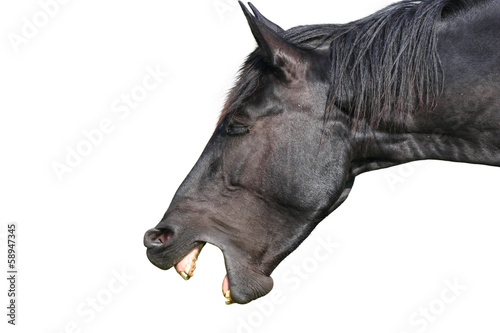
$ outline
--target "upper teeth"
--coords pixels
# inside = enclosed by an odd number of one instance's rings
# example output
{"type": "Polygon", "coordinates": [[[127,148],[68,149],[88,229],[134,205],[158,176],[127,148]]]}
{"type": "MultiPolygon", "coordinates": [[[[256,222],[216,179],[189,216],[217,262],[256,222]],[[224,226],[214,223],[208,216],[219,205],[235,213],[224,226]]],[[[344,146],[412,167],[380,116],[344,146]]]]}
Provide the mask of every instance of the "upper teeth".
{"type": "Polygon", "coordinates": [[[196,262],[200,252],[203,247],[204,244],[200,244],[202,245],[198,246],[194,256],[192,257],[191,258],[191,262],[188,262],[185,267],[183,271],[178,272],[184,280],[188,280],[194,275],[194,271],[196,268],[196,262]]]}
{"type": "Polygon", "coordinates": [[[195,263],[197,259],[197,257],[193,258],[191,263],[189,263],[185,266],[184,271],[183,271],[179,273],[184,280],[188,280],[194,275],[194,271],[196,267],[195,263]]]}

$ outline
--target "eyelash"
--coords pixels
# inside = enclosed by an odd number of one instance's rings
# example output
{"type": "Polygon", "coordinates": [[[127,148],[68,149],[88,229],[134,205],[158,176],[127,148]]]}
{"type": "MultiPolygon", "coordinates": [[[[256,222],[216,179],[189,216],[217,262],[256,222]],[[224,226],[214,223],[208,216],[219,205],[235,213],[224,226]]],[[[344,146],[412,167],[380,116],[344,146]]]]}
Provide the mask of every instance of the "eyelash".
{"type": "Polygon", "coordinates": [[[250,130],[252,126],[242,124],[238,122],[234,121],[234,119],[231,119],[227,122],[226,127],[226,133],[229,135],[234,135],[234,136],[247,134],[250,130]]]}

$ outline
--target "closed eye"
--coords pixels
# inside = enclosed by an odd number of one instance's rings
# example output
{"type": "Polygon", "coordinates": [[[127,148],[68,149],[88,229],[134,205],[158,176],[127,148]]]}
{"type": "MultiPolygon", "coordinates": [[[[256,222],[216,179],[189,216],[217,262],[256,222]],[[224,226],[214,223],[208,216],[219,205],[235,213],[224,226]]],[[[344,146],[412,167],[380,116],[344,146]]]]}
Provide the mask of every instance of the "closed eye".
{"type": "Polygon", "coordinates": [[[250,130],[252,126],[250,125],[243,124],[238,122],[233,119],[231,119],[226,125],[226,134],[234,136],[243,135],[247,134],[250,130]]]}

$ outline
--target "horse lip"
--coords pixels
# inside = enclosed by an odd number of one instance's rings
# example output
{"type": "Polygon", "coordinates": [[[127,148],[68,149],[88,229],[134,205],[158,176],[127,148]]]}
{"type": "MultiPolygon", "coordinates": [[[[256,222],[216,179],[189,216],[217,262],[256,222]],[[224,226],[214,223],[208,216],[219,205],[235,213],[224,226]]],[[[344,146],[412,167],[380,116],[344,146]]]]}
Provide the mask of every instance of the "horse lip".
{"type": "Polygon", "coordinates": [[[226,272],[228,278],[230,295],[233,303],[246,304],[269,293],[273,286],[273,281],[271,277],[258,269],[250,263],[246,262],[242,255],[242,252],[232,248],[231,249],[218,246],[222,251],[224,257],[226,272]]]}
{"type": "Polygon", "coordinates": [[[174,234],[167,242],[163,243],[159,242],[153,247],[148,247],[146,252],[148,258],[152,264],[163,270],[167,270],[175,266],[195,248],[206,243],[202,241],[197,241],[180,244],[174,239],[176,234],[174,234]]]}

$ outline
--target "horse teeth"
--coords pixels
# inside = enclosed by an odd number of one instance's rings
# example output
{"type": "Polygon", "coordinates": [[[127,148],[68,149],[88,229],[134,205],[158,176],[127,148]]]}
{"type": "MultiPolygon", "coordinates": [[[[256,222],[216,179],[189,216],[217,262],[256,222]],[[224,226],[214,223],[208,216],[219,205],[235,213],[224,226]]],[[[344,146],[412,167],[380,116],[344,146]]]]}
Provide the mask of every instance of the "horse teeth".
{"type": "MultiPolygon", "coordinates": [[[[192,270],[191,272],[192,267],[191,264],[188,263],[185,267],[184,271],[187,275],[191,277],[193,274],[192,270]]],[[[194,269],[193,270],[194,272],[194,269]]]]}
{"type": "Polygon", "coordinates": [[[186,264],[184,271],[180,272],[179,273],[183,279],[187,281],[188,280],[194,275],[194,270],[196,269],[195,260],[194,260],[190,263],[186,264]]]}
{"type": "Polygon", "coordinates": [[[186,281],[193,277],[195,269],[196,269],[196,262],[198,258],[200,252],[204,245],[205,244],[201,244],[194,249],[183,259],[177,264],[175,266],[178,273],[186,281]]]}
{"type": "Polygon", "coordinates": [[[181,272],[179,273],[183,279],[187,281],[187,280],[191,279],[189,278],[191,277],[184,272],[181,272]]]}
{"type": "Polygon", "coordinates": [[[233,302],[231,298],[230,290],[228,290],[225,295],[226,301],[225,303],[228,305],[233,304],[233,302]]]}

